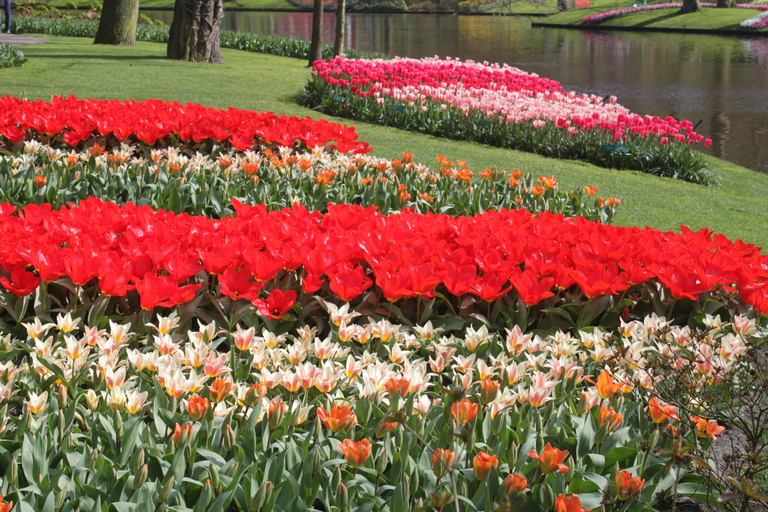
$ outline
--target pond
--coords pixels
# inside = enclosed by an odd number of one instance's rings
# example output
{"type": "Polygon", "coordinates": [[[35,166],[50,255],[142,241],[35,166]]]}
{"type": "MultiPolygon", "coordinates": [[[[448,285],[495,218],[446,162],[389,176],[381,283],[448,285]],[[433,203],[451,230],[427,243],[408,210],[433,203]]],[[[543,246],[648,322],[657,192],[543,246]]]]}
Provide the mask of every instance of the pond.
{"type": "MultiPolygon", "coordinates": [[[[644,115],[671,116],[700,124],[696,131],[714,140],[710,148],[699,147],[705,152],[760,172],[768,173],[768,103],[764,99],[768,83],[768,39],[670,33],[602,32],[532,27],[528,18],[501,16],[473,16],[406,14],[372,14],[352,13],[347,16],[346,47],[414,58],[436,56],[505,63],[561,82],[565,90],[618,97],[618,102],[636,113],[644,115]]],[[[228,30],[307,38],[311,35],[311,12],[227,12],[223,25],[228,30]]],[[[326,12],[324,31],[325,42],[332,42],[335,15],[326,12]]],[[[146,15],[170,24],[173,12],[143,11],[146,15]]]]}

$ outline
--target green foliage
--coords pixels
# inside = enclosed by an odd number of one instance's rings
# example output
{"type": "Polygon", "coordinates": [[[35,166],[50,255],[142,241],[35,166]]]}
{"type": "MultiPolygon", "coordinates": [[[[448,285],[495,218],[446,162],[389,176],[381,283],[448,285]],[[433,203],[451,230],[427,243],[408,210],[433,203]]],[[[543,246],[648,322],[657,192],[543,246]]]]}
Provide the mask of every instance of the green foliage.
{"type": "Polygon", "coordinates": [[[7,43],[0,45],[0,69],[5,68],[22,66],[27,60],[25,57],[23,52],[7,43]]]}
{"type": "MultiPolygon", "coordinates": [[[[301,39],[249,33],[241,33],[223,30],[220,34],[221,47],[276,55],[280,56],[307,59],[309,52],[309,41],[301,39]]],[[[74,37],[83,37],[94,38],[98,27],[98,21],[81,19],[60,19],[41,17],[16,16],[14,20],[14,30],[18,33],[36,33],[74,37]]],[[[137,27],[137,41],[168,43],[169,28],[161,23],[141,23],[137,27]]],[[[351,58],[375,58],[381,55],[352,50],[347,50],[347,55],[351,58]]],[[[323,48],[323,58],[331,58],[333,49],[331,44],[326,44],[323,48]]]]}

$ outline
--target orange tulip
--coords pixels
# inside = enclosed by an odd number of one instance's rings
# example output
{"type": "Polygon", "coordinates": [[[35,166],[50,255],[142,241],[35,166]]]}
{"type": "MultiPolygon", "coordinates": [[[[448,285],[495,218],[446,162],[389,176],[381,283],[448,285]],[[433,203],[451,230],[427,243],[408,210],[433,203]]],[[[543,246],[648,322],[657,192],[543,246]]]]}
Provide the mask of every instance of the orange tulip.
{"type": "Polygon", "coordinates": [[[405,396],[409,389],[411,384],[410,379],[404,378],[391,378],[386,382],[385,387],[390,396],[394,396],[396,393],[400,393],[400,396],[405,396]]]}
{"type": "Polygon", "coordinates": [[[233,388],[233,384],[231,380],[220,378],[216,378],[212,386],[208,386],[209,391],[212,402],[218,403],[224,400],[231,393],[233,388]]]}
{"type": "Polygon", "coordinates": [[[675,413],[675,407],[672,405],[662,404],[657,397],[653,397],[648,402],[649,411],[652,421],[659,424],[670,418],[677,419],[679,422],[680,418],[675,413]]]}
{"type": "Polygon", "coordinates": [[[491,468],[498,466],[498,458],[494,455],[490,455],[480,451],[473,459],[473,469],[477,480],[482,480],[486,478],[490,472],[491,468]]]}
{"type": "Polygon", "coordinates": [[[352,412],[349,406],[344,405],[340,407],[336,405],[334,405],[331,410],[330,414],[322,407],[318,407],[317,414],[320,419],[327,428],[334,432],[347,429],[353,426],[357,423],[357,419],[355,413],[352,412]]]}
{"type": "Polygon", "coordinates": [[[565,450],[560,450],[552,447],[550,443],[547,443],[542,452],[541,456],[535,451],[531,450],[528,454],[529,457],[539,460],[540,468],[544,474],[550,474],[559,471],[566,473],[569,469],[568,467],[562,464],[569,452],[565,450]]]}
{"type": "Polygon", "coordinates": [[[3,499],[2,495],[0,495],[0,512],[10,512],[13,506],[13,502],[12,501],[7,503],[4,502],[3,499]]]}
{"type": "Polygon", "coordinates": [[[622,391],[625,383],[614,383],[610,373],[608,370],[604,370],[598,377],[596,384],[592,379],[588,378],[586,380],[594,385],[597,389],[599,396],[603,399],[609,398],[614,395],[622,391]]]}
{"type": "Polygon", "coordinates": [[[619,413],[617,413],[614,409],[610,408],[601,407],[599,417],[599,426],[607,425],[607,432],[612,432],[618,427],[622,420],[623,416],[619,413]]]}
{"type": "Polygon", "coordinates": [[[528,483],[525,477],[517,473],[512,473],[505,478],[501,486],[502,491],[508,498],[513,499],[523,492],[524,490],[528,488],[528,483]]]}
{"type": "Polygon", "coordinates": [[[480,384],[480,398],[483,403],[487,404],[491,402],[495,399],[499,392],[500,388],[500,384],[498,382],[488,379],[484,379],[480,384]]]}
{"type": "Polygon", "coordinates": [[[716,436],[725,430],[725,427],[718,425],[716,421],[711,421],[697,416],[693,416],[689,419],[695,423],[695,427],[698,436],[717,440],[716,436]]]}
{"type": "Polygon", "coordinates": [[[189,399],[187,405],[187,409],[189,416],[192,421],[198,421],[205,417],[210,405],[210,403],[207,398],[201,397],[197,395],[192,395],[189,399]]]}
{"type": "Polygon", "coordinates": [[[473,403],[466,399],[459,402],[453,402],[452,409],[453,417],[458,420],[460,424],[466,424],[473,420],[478,414],[479,405],[473,403]]]}
{"type": "Polygon", "coordinates": [[[633,478],[627,470],[623,471],[619,471],[616,476],[616,494],[620,501],[625,501],[638,494],[646,481],[639,476],[633,478]]]}
{"type": "Polygon", "coordinates": [[[556,500],[555,504],[555,508],[556,512],[588,512],[588,510],[584,510],[581,505],[580,500],[577,494],[574,494],[567,498],[561,493],[556,500]]]}
{"type": "Polygon", "coordinates": [[[371,443],[366,439],[356,442],[350,439],[345,439],[342,443],[338,444],[339,448],[341,449],[346,459],[347,463],[356,468],[363,464],[370,455],[371,451],[371,443]]]}
{"type": "Polygon", "coordinates": [[[174,445],[178,448],[182,444],[183,444],[191,437],[193,430],[193,425],[189,424],[181,425],[177,423],[175,426],[173,436],[174,445]]]}
{"type": "Polygon", "coordinates": [[[433,472],[438,479],[442,478],[447,472],[448,468],[453,467],[454,455],[450,450],[444,449],[436,449],[433,454],[432,461],[433,472]]]}
{"type": "Polygon", "coordinates": [[[287,411],[287,404],[280,401],[276,400],[270,402],[268,408],[267,414],[268,418],[268,422],[271,428],[275,429],[279,427],[282,422],[287,411]]]}

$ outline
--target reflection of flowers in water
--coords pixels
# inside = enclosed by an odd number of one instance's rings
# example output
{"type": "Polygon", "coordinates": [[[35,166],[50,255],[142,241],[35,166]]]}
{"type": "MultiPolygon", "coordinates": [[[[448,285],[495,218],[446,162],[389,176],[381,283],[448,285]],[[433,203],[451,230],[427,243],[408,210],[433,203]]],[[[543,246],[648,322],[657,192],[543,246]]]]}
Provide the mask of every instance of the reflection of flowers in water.
{"type": "Polygon", "coordinates": [[[739,24],[743,27],[759,29],[768,26],[768,10],[744,21],[739,24]]]}
{"type": "Polygon", "coordinates": [[[748,61],[757,64],[762,68],[768,67],[768,41],[763,39],[753,38],[741,39],[740,44],[744,52],[748,59],[748,61]]]}

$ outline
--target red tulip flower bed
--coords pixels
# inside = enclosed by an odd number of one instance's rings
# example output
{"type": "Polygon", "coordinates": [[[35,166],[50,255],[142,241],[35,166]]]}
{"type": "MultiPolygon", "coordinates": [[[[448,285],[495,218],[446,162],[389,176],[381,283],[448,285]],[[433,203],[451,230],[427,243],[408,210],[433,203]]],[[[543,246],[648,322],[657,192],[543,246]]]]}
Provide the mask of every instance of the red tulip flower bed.
{"type": "Polygon", "coordinates": [[[768,312],[768,259],[753,246],[704,231],[675,234],[649,229],[615,227],[545,212],[535,216],[524,210],[490,212],[466,218],[406,212],[384,217],[373,209],[347,205],[331,206],[327,214],[312,213],[300,206],[276,212],[235,202],[236,217],[217,220],[158,211],[129,204],[122,207],[92,198],[73,208],[51,211],[50,206],[2,207],[0,264],[7,273],[0,280],[5,288],[17,295],[29,295],[41,284],[66,277],[81,288],[96,280],[102,293],[116,298],[137,293],[141,308],[167,307],[192,301],[201,286],[198,280],[208,274],[217,276],[221,295],[250,300],[269,316],[279,317],[292,308],[297,292],[316,293],[350,302],[366,292],[368,302],[385,304],[415,298],[470,296],[477,302],[516,298],[528,305],[583,301],[602,295],[630,298],[629,308],[635,307],[655,292],[661,300],[696,299],[718,293],[731,299],[735,288],[744,303],[768,312]]]}
{"type": "Polygon", "coordinates": [[[26,140],[46,140],[50,143],[60,143],[67,147],[76,147],[84,142],[112,137],[119,142],[132,141],[150,146],[193,145],[212,140],[224,149],[251,150],[263,145],[308,148],[326,145],[343,153],[366,153],[372,150],[367,143],[359,141],[354,128],[322,120],[282,116],[270,112],[259,113],[235,109],[219,110],[192,104],[183,105],[154,99],[140,102],[111,100],[78,100],[74,98],[53,98],[52,103],[39,100],[30,101],[6,96],[0,98],[0,149],[11,149],[16,144],[26,140]]]}

